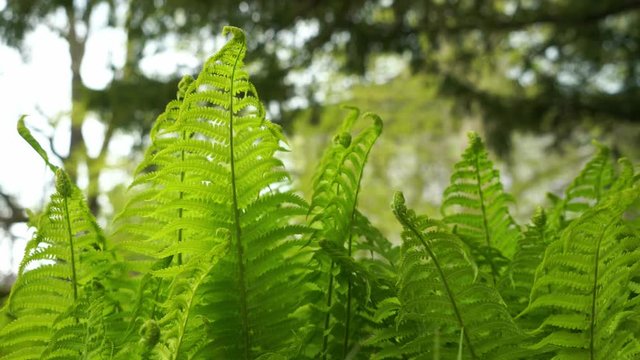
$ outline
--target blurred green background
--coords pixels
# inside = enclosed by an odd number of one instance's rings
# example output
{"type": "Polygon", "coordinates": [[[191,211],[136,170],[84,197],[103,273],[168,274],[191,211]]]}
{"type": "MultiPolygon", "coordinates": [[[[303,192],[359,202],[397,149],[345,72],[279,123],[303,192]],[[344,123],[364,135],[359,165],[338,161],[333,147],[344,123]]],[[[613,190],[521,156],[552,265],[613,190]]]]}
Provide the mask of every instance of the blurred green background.
{"type": "Polygon", "coordinates": [[[638,161],[640,153],[640,0],[585,1],[581,0],[352,0],[253,1],[159,0],[0,0],[0,95],[2,110],[0,129],[0,297],[8,292],[28,235],[26,207],[38,212],[51,190],[52,179],[45,175],[42,164],[18,138],[14,125],[21,114],[29,114],[27,122],[50,153],[85,190],[91,209],[105,226],[126,200],[125,187],[148,139],[149,128],[166,103],[175,96],[177,82],[183,74],[196,74],[202,62],[225,43],[219,32],[225,24],[244,28],[248,39],[247,65],[271,120],[284,126],[292,151],[283,155],[298,187],[309,198],[310,180],[318,158],[346,113],[339,105],[347,104],[380,114],[384,121],[384,133],[371,154],[360,199],[361,210],[392,239],[399,233],[388,207],[393,191],[403,189],[413,209],[435,215],[453,165],[466,145],[466,131],[476,130],[485,138],[501,170],[506,188],[519,200],[513,214],[523,225],[547,192],[560,193],[593,152],[593,138],[612,147],[615,156],[624,155],[638,161]]]}

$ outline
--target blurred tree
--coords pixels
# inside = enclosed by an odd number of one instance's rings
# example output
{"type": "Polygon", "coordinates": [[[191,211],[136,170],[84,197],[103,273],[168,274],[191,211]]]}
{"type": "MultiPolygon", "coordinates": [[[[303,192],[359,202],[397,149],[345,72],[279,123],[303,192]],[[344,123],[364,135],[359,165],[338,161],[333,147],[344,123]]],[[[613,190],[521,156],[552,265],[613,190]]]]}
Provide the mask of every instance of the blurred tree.
{"type": "MultiPolygon", "coordinates": [[[[365,74],[371,55],[390,53],[407,54],[413,70],[433,75],[439,82],[439,94],[455,97],[458,111],[481,113],[489,139],[495,150],[505,153],[509,149],[511,132],[516,129],[553,132],[562,140],[577,126],[584,124],[595,125],[607,130],[619,123],[638,123],[640,87],[640,11],[640,0],[615,0],[596,2],[577,0],[406,0],[304,1],[296,2],[260,0],[238,2],[189,0],[154,1],[156,11],[152,18],[162,19],[163,28],[201,28],[226,22],[238,24],[254,35],[252,56],[263,61],[264,71],[258,73],[269,77],[259,84],[270,100],[282,101],[292,94],[282,89],[280,80],[291,68],[303,68],[323,54],[339,57],[344,69],[360,74],[365,74]],[[294,43],[286,38],[306,35],[304,43],[291,48],[294,43]],[[176,11],[186,14],[184,22],[176,23],[176,11]]],[[[283,120],[294,118],[288,114],[283,120]]]]}
{"type": "Polygon", "coordinates": [[[413,70],[430,74],[439,79],[440,94],[454,97],[459,111],[481,113],[490,144],[504,154],[509,149],[511,132],[515,129],[554,132],[563,140],[576,126],[587,123],[609,130],[617,123],[639,123],[640,104],[637,100],[640,96],[640,0],[616,0],[593,2],[578,0],[421,0],[378,0],[372,1],[339,1],[313,2],[316,7],[303,17],[317,22],[318,32],[308,43],[308,48],[313,49],[344,33],[345,67],[361,73],[365,70],[369,55],[384,52],[408,53],[413,70]]]}
{"type": "MultiPolygon", "coordinates": [[[[373,54],[394,53],[405,56],[414,71],[428,75],[438,93],[455,99],[451,108],[460,112],[481,114],[489,143],[504,154],[509,149],[512,130],[552,131],[561,139],[583,123],[595,124],[605,130],[617,123],[637,123],[640,103],[636,100],[640,94],[640,0],[615,0],[596,2],[577,0],[357,0],[297,1],[249,0],[245,1],[167,0],[142,1],[122,0],[8,0],[0,15],[0,34],[7,44],[20,48],[26,34],[39,24],[46,24],[69,43],[72,77],[71,142],[61,159],[72,176],[76,178],[78,166],[85,164],[89,170],[88,197],[93,212],[98,212],[98,180],[112,134],[119,129],[136,130],[143,135],[164,103],[174,95],[176,78],[151,78],[140,70],[140,61],[149,49],[167,46],[166,40],[172,36],[198,44],[209,42],[226,23],[242,27],[251,35],[249,52],[253,79],[274,118],[287,126],[299,110],[307,105],[315,109],[327,99],[318,95],[320,86],[333,80],[320,75],[312,65],[320,59],[333,59],[324,65],[335,71],[336,66],[356,74],[365,74],[373,54]],[[100,6],[108,8],[108,26],[124,29],[127,37],[125,65],[116,69],[110,85],[103,89],[89,89],[84,85],[80,71],[92,25],[92,16],[100,6]],[[81,130],[88,112],[96,113],[105,124],[105,138],[98,156],[89,157],[81,130]],[[309,80],[300,74],[305,69],[312,73],[309,80]],[[63,17],[64,25],[49,20],[63,17]]],[[[19,206],[13,203],[9,208],[19,214],[19,206]]],[[[319,116],[311,116],[310,121],[316,123],[319,116]]]]}

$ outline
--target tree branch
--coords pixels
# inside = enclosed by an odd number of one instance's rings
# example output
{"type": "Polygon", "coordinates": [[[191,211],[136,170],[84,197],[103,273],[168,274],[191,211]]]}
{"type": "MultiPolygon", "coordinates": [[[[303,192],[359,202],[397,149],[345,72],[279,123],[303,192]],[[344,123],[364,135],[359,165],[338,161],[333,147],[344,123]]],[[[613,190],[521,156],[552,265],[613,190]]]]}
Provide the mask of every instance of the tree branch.
{"type": "Polygon", "coordinates": [[[480,29],[491,31],[511,31],[520,29],[535,25],[547,24],[567,27],[568,26],[583,26],[593,24],[609,17],[627,12],[640,10],[640,0],[626,0],[615,4],[589,12],[580,13],[572,9],[559,13],[547,13],[539,14],[539,11],[525,11],[515,14],[510,18],[504,17],[500,18],[496,17],[492,18],[488,17],[475,17],[477,20],[451,26],[436,27],[425,24],[429,31],[459,32],[480,29]]]}
{"type": "MultiPolygon", "coordinates": [[[[68,160],[68,156],[63,156],[55,149],[54,144],[54,139],[53,135],[50,136],[45,133],[45,131],[37,127],[31,126],[32,131],[37,133],[41,135],[47,139],[51,153],[56,157],[63,163],[68,160]]],[[[36,110],[42,117],[46,118],[49,124],[53,124],[55,123],[52,118],[46,115],[42,109],[38,106],[36,106],[36,110]]]]}

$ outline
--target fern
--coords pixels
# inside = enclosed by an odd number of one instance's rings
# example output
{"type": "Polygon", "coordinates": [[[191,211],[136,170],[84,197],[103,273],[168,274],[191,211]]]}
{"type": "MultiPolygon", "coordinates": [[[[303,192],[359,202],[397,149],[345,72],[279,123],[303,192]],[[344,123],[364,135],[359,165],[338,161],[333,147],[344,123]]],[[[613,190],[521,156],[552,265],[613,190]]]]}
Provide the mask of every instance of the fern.
{"type": "MultiPolygon", "coordinates": [[[[184,196],[184,192],[176,191],[165,185],[165,179],[157,175],[161,166],[175,160],[169,151],[163,151],[176,142],[176,137],[170,129],[175,126],[187,89],[195,80],[187,74],[179,83],[177,95],[177,99],[170,101],[165,110],[157,119],[150,132],[151,144],[147,149],[143,160],[137,167],[134,180],[130,186],[131,197],[124,209],[114,220],[118,228],[114,235],[122,252],[130,252],[134,254],[127,263],[129,270],[144,274],[138,285],[136,293],[136,306],[129,320],[130,324],[127,331],[127,341],[131,343],[142,334],[141,344],[142,348],[131,349],[129,345],[123,352],[139,352],[142,358],[147,358],[158,340],[152,341],[144,340],[150,328],[157,328],[156,318],[163,316],[159,312],[161,303],[167,295],[166,290],[169,281],[163,277],[153,276],[153,272],[168,267],[174,260],[174,253],[162,258],[160,252],[176,242],[180,242],[184,236],[184,229],[178,229],[175,235],[162,239],[157,237],[158,229],[167,226],[173,214],[165,215],[160,211],[168,201],[178,201],[184,196]]],[[[171,210],[182,220],[184,208],[180,208],[171,210]]],[[[181,171],[179,178],[186,188],[185,173],[181,171]]],[[[185,151],[179,151],[179,160],[185,160],[185,151]]],[[[181,263],[181,254],[178,254],[180,259],[174,262],[181,263]]],[[[184,140],[184,132],[178,137],[184,140]]],[[[203,234],[207,240],[211,238],[203,234]]]]}
{"type": "Polygon", "coordinates": [[[0,355],[7,359],[49,359],[87,356],[90,350],[96,350],[103,341],[106,333],[75,337],[79,333],[84,335],[97,325],[86,314],[101,303],[93,298],[91,288],[97,285],[108,269],[111,257],[104,251],[106,247],[105,238],[86,205],[80,190],[71,183],[66,173],[50,163],[46,154],[27,129],[22,118],[18,124],[19,132],[40,155],[56,177],[56,192],[52,194],[48,205],[37,221],[37,231],[26,247],[25,254],[19,268],[19,276],[2,313],[11,320],[0,329],[0,355]]]}
{"type": "Polygon", "coordinates": [[[228,254],[227,244],[222,244],[213,248],[204,256],[200,257],[195,261],[191,261],[185,268],[178,271],[177,267],[170,268],[170,270],[155,274],[164,277],[173,277],[169,299],[166,304],[166,315],[155,324],[150,322],[146,327],[157,326],[165,330],[158,335],[158,353],[161,358],[177,360],[192,358],[202,345],[206,344],[207,335],[206,331],[207,321],[206,313],[200,311],[198,301],[199,297],[198,291],[205,288],[220,259],[228,254]]]}
{"type": "MultiPolygon", "coordinates": [[[[175,201],[172,189],[164,184],[167,179],[159,176],[158,171],[160,167],[175,160],[170,151],[166,151],[169,146],[176,143],[176,137],[169,129],[176,124],[183,100],[188,87],[193,81],[193,77],[185,76],[179,84],[179,89],[177,99],[170,102],[166,107],[165,112],[160,115],[151,129],[150,136],[152,141],[136,171],[136,176],[130,187],[132,195],[125,208],[116,218],[115,222],[119,225],[116,234],[121,236],[119,243],[121,247],[138,254],[154,258],[163,249],[172,244],[172,240],[154,238],[159,227],[167,226],[168,222],[167,218],[158,210],[171,199],[175,201]]],[[[180,182],[185,183],[184,172],[179,172],[180,182]]],[[[184,151],[179,151],[180,160],[184,160],[184,151]]],[[[178,229],[177,237],[182,237],[182,229],[178,229]]],[[[180,208],[178,217],[181,218],[183,209],[180,208]]],[[[184,193],[178,190],[178,198],[184,193]]]]}
{"type": "Polygon", "coordinates": [[[504,192],[500,179],[499,171],[494,168],[492,163],[489,159],[482,140],[474,133],[469,133],[469,145],[463,154],[461,161],[455,164],[450,186],[445,190],[441,209],[445,222],[451,226],[454,230],[471,248],[479,264],[487,267],[491,275],[491,281],[495,284],[501,276],[506,263],[505,257],[510,259],[515,252],[517,240],[519,236],[519,230],[509,213],[507,205],[512,199],[504,192]]]}
{"type": "Polygon", "coordinates": [[[359,241],[354,242],[354,252],[358,258],[360,265],[366,269],[365,271],[370,279],[379,285],[376,292],[372,294],[372,298],[375,302],[386,299],[388,295],[395,294],[396,290],[395,285],[397,273],[397,267],[400,257],[400,249],[396,246],[388,239],[369,221],[369,219],[358,211],[356,211],[354,226],[354,235],[359,236],[359,241]]]}
{"type": "Polygon", "coordinates": [[[509,309],[512,315],[517,315],[526,307],[529,301],[530,291],[532,287],[536,270],[542,261],[546,247],[555,240],[555,233],[548,231],[548,226],[546,213],[540,207],[533,218],[532,222],[522,236],[518,241],[518,248],[511,262],[507,271],[507,275],[500,281],[500,292],[509,305],[509,309]]]}
{"type": "Polygon", "coordinates": [[[556,358],[607,359],[630,359],[640,356],[640,346],[634,334],[623,325],[629,320],[634,312],[628,309],[630,294],[629,281],[634,267],[640,259],[638,236],[628,231],[621,219],[623,212],[640,194],[637,187],[624,189],[593,208],[586,211],[563,231],[559,241],[553,243],[548,247],[532,288],[531,301],[524,314],[535,314],[539,312],[545,314],[540,326],[531,333],[541,338],[531,347],[543,351],[557,351],[556,358]]]}
{"type": "Polygon", "coordinates": [[[566,218],[570,219],[577,216],[600,201],[604,196],[614,179],[614,171],[611,159],[610,150],[604,145],[594,142],[594,144],[597,148],[597,152],[589,162],[585,166],[579,175],[569,186],[566,191],[566,197],[563,205],[566,213],[566,218]]]}
{"type": "Polygon", "coordinates": [[[597,147],[597,151],[594,155],[585,165],[577,177],[571,183],[566,190],[564,198],[556,202],[550,214],[548,226],[556,231],[560,231],[570,223],[570,221],[580,216],[583,212],[597,204],[607,193],[615,179],[613,166],[609,148],[601,144],[594,142],[593,144],[597,147]]]}
{"type": "Polygon", "coordinates": [[[357,321],[356,314],[361,311],[365,303],[368,283],[363,269],[354,270],[359,266],[353,262],[356,220],[358,215],[356,210],[364,167],[371,149],[383,129],[381,119],[374,114],[368,113],[362,117],[372,120],[372,124],[361,130],[357,135],[353,136],[354,126],[359,117],[359,110],[351,108],[351,113],[344,121],[338,133],[320,161],[313,184],[313,195],[309,211],[311,226],[317,229],[314,240],[330,258],[328,262],[320,258],[322,272],[328,274],[328,280],[321,279],[318,285],[326,295],[325,308],[319,312],[324,315],[323,324],[321,353],[323,358],[341,358],[353,356],[358,347],[358,326],[352,326],[357,321]],[[357,285],[353,274],[359,273],[361,281],[357,285]],[[360,293],[359,301],[354,304],[356,290],[360,293]]]}
{"type": "Polygon", "coordinates": [[[403,245],[398,296],[400,304],[397,321],[399,327],[406,328],[400,334],[405,342],[400,353],[415,356],[433,355],[436,351],[446,358],[453,358],[462,348],[466,358],[479,359],[516,358],[525,353],[517,347],[521,334],[497,291],[480,281],[476,267],[464,249],[463,243],[455,235],[448,232],[443,224],[423,216],[417,216],[413,211],[406,208],[404,197],[400,192],[395,194],[392,210],[403,227],[403,245]],[[459,335],[464,340],[460,344],[459,335]]]}
{"type": "MultiPolygon", "coordinates": [[[[155,269],[157,274],[177,276],[172,288],[184,289],[183,282],[201,284],[197,289],[188,288],[182,303],[191,304],[197,299],[201,304],[196,311],[202,314],[209,341],[199,343],[200,354],[194,347],[186,358],[216,357],[249,359],[274,349],[280,349],[290,342],[288,331],[293,325],[291,314],[300,298],[298,283],[305,273],[302,262],[307,256],[301,249],[301,235],[307,232],[306,228],[292,223],[294,217],[307,213],[306,203],[286,190],[288,175],[274,153],[283,149],[284,140],[278,127],[265,119],[264,110],[242,64],[246,48],[244,34],[238,28],[228,27],[224,30],[234,36],[218,53],[208,60],[196,80],[183,79],[178,97],[159,118],[152,136],[153,144],[142,163],[133,186],[142,188],[141,194],[132,201],[120,217],[124,224],[120,232],[126,235],[134,233],[123,245],[126,249],[156,260],[171,259],[177,268],[155,269]],[[211,248],[228,243],[229,254],[205,272],[194,268],[190,263],[207,264],[221,254],[209,254],[205,260],[200,258],[211,248]]],[[[182,333],[173,331],[174,318],[190,319],[189,306],[175,304],[172,293],[155,293],[164,309],[158,314],[146,314],[159,325],[164,348],[157,351],[171,358],[183,358],[182,333]]],[[[146,320],[135,320],[138,325],[146,320]]]]}

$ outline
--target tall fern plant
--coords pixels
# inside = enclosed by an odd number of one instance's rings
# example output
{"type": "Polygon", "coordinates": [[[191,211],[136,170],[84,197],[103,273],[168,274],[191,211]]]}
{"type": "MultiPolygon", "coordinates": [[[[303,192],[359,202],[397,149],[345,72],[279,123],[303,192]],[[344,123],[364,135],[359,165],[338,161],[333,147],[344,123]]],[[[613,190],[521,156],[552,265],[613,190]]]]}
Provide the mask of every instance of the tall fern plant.
{"type": "MultiPolygon", "coordinates": [[[[121,216],[124,233],[142,233],[121,242],[124,249],[162,264],[153,274],[167,284],[167,291],[152,287],[161,305],[157,312],[148,314],[148,320],[157,322],[160,334],[154,352],[171,359],[187,358],[201,354],[217,358],[249,359],[284,348],[291,343],[290,330],[296,327],[292,314],[301,298],[301,280],[305,274],[304,262],[307,256],[301,246],[306,227],[294,224],[294,217],[306,214],[307,207],[303,200],[287,190],[288,175],[279,159],[273,156],[286,145],[279,127],[265,119],[265,111],[243,65],[246,47],[244,34],[238,28],[226,27],[224,33],[230,32],[233,37],[218,53],[208,60],[197,79],[185,78],[181,83],[177,101],[171,102],[154,128],[151,147],[139,169],[132,191],[139,190],[141,195],[134,197],[121,216]]],[[[145,290],[140,296],[149,296],[145,290]]]]}

